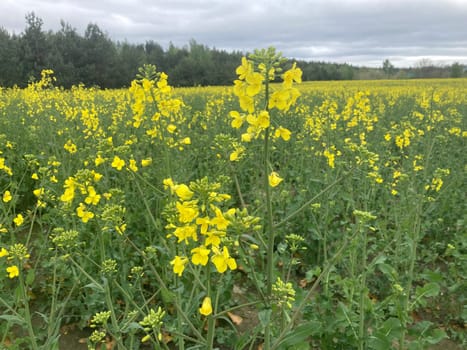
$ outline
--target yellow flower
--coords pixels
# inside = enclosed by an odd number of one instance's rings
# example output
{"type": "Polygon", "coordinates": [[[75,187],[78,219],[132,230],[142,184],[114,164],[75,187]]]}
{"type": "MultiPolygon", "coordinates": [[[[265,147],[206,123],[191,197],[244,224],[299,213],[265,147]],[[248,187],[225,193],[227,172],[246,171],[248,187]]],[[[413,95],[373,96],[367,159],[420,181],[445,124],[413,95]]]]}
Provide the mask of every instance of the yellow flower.
{"type": "Polygon", "coordinates": [[[60,200],[63,202],[67,203],[68,202],[72,202],[73,200],[75,195],[74,188],[69,187],[71,188],[66,188],[65,192],[60,196],[60,200]]]}
{"type": "Polygon", "coordinates": [[[1,248],[0,251],[0,258],[3,257],[8,256],[9,254],[9,253],[5,248],[1,248]]]}
{"type": "Polygon", "coordinates": [[[183,223],[188,223],[193,221],[199,214],[198,207],[188,202],[182,202],[184,203],[177,202],[176,205],[176,209],[178,210],[179,216],[179,221],[183,223]]]}
{"type": "Polygon", "coordinates": [[[185,268],[186,263],[188,262],[188,258],[184,257],[176,256],[175,257],[170,263],[172,266],[173,264],[173,270],[179,277],[183,275],[182,274],[185,268]]]}
{"type": "Polygon", "coordinates": [[[221,231],[208,231],[204,234],[208,237],[205,240],[204,244],[206,247],[210,245],[211,245],[214,247],[219,247],[220,243],[221,243],[221,239],[220,237],[225,235],[225,232],[221,231]]]}
{"type": "Polygon", "coordinates": [[[102,154],[98,154],[95,160],[94,161],[95,165],[98,166],[104,163],[105,161],[104,157],[103,159],[101,155],[102,154]]]}
{"type": "Polygon", "coordinates": [[[121,235],[126,231],[126,227],[127,227],[126,223],[122,223],[124,224],[118,225],[115,226],[115,230],[121,235]]]}
{"type": "Polygon", "coordinates": [[[179,185],[175,186],[175,192],[178,197],[182,200],[190,200],[192,197],[194,193],[190,190],[188,186],[184,184],[179,185]]]}
{"type": "Polygon", "coordinates": [[[269,181],[269,185],[272,187],[275,187],[279,185],[283,180],[279,175],[277,172],[271,172],[271,173],[268,177],[269,181]]]}
{"type": "Polygon", "coordinates": [[[102,195],[97,194],[93,186],[88,186],[87,191],[88,195],[85,199],[85,203],[88,204],[96,205],[99,203],[101,196],[102,195]]]}
{"type": "Polygon", "coordinates": [[[274,136],[277,138],[281,137],[284,141],[289,141],[291,136],[291,131],[285,128],[281,127],[280,127],[276,129],[275,134],[274,136]]]}
{"type": "Polygon", "coordinates": [[[171,178],[167,178],[163,180],[163,184],[165,189],[171,188],[169,189],[173,190],[175,186],[175,185],[172,179],[171,178]]]}
{"type": "Polygon", "coordinates": [[[257,72],[253,72],[253,73],[248,74],[245,79],[248,84],[247,89],[246,87],[246,92],[248,96],[252,97],[256,95],[261,92],[262,84],[264,77],[263,75],[257,72]]]}
{"type": "Polygon", "coordinates": [[[33,180],[38,180],[39,178],[37,173],[33,173],[31,177],[33,180]]]}
{"type": "Polygon", "coordinates": [[[302,72],[300,68],[296,68],[296,63],[294,63],[292,68],[285,72],[283,78],[285,87],[291,87],[294,80],[297,84],[302,82],[302,72]]]}
{"type": "Polygon", "coordinates": [[[235,270],[237,267],[236,260],[231,257],[230,257],[229,253],[228,248],[224,246],[222,252],[221,252],[215,247],[213,247],[213,252],[214,250],[215,254],[211,259],[216,268],[219,273],[224,273],[227,269],[228,268],[231,270],[235,270]]]}
{"type": "Polygon", "coordinates": [[[241,140],[244,142],[251,142],[251,140],[254,135],[253,133],[253,135],[250,133],[243,133],[241,136],[241,140]]]}
{"type": "Polygon", "coordinates": [[[199,310],[200,314],[207,316],[211,314],[212,312],[212,307],[211,298],[209,297],[205,297],[202,303],[202,305],[200,309],[199,310]]]}
{"type": "Polygon", "coordinates": [[[173,124],[169,124],[167,127],[167,131],[170,133],[174,133],[176,131],[177,127],[177,126],[173,124]]]}
{"type": "Polygon", "coordinates": [[[3,202],[8,203],[10,200],[11,202],[12,197],[11,192],[10,194],[10,190],[9,192],[8,190],[4,192],[3,197],[3,202]]]}
{"type": "Polygon", "coordinates": [[[129,166],[128,166],[131,171],[136,172],[138,171],[138,166],[137,168],[136,161],[134,159],[130,159],[129,164],[129,166]]]}
{"type": "Polygon", "coordinates": [[[173,233],[178,239],[177,243],[183,242],[184,240],[187,245],[188,243],[188,238],[192,238],[195,242],[196,241],[198,240],[196,228],[196,225],[184,225],[186,226],[177,227],[173,233]]]}
{"type": "Polygon", "coordinates": [[[88,221],[94,217],[94,213],[87,211],[87,210],[86,206],[82,203],[80,203],[78,208],[76,210],[77,216],[80,217],[83,222],[83,223],[87,223],[88,221]]]}
{"type": "Polygon", "coordinates": [[[21,215],[23,214],[18,214],[13,220],[14,224],[17,226],[21,226],[23,224],[24,220],[23,216],[21,215]]]}
{"type": "Polygon", "coordinates": [[[267,111],[264,110],[260,112],[257,118],[257,126],[258,126],[264,129],[268,128],[270,124],[270,119],[268,111],[267,111]]]}
{"type": "Polygon", "coordinates": [[[64,146],[65,147],[63,148],[71,154],[76,153],[77,151],[77,146],[70,140],[68,140],[64,146]]]}
{"type": "Polygon", "coordinates": [[[141,160],[141,165],[142,167],[146,167],[150,165],[152,162],[152,158],[148,158],[141,160]]]}
{"type": "Polygon", "coordinates": [[[122,169],[125,165],[125,161],[120,158],[121,157],[115,156],[111,164],[111,166],[119,171],[123,170],[122,169]]]}
{"type": "Polygon", "coordinates": [[[33,194],[37,197],[39,198],[43,196],[45,192],[45,189],[43,188],[39,188],[34,190],[33,189],[33,194]]]}
{"type": "Polygon", "coordinates": [[[229,114],[232,119],[231,125],[233,128],[237,128],[237,129],[241,127],[244,121],[244,116],[240,115],[240,113],[236,111],[231,111],[229,114]]]}
{"type": "Polygon", "coordinates": [[[201,232],[202,234],[206,234],[208,227],[210,223],[210,221],[208,217],[203,217],[205,218],[197,218],[196,220],[196,224],[201,226],[201,232]]]}
{"type": "Polygon", "coordinates": [[[191,250],[192,256],[191,260],[194,265],[199,265],[206,266],[208,262],[208,258],[209,256],[210,250],[204,247],[200,246],[191,250]]]}
{"type": "Polygon", "coordinates": [[[236,69],[236,73],[239,77],[239,79],[245,79],[247,75],[251,73],[253,69],[252,67],[252,63],[245,58],[247,57],[242,57],[242,64],[238,67],[236,69]]]}
{"type": "Polygon", "coordinates": [[[275,107],[280,110],[286,110],[288,105],[289,96],[290,96],[287,90],[278,90],[271,94],[268,106],[270,110],[271,109],[275,107]]]}
{"type": "Polygon", "coordinates": [[[236,146],[234,151],[231,153],[229,157],[230,161],[237,161],[244,155],[245,149],[243,146],[236,146]]]}
{"type": "Polygon", "coordinates": [[[93,181],[96,182],[100,181],[103,176],[103,175],[99,173],[94,171],[93,169],[91,172],[92,173],[93,181]]]}
{"type": "Polygon", "coordinates": [[[252,97],[245,95],[241,95],[243,96],[239,96],[239,98],[240,108],[244,111],[246,111],[250,113],[253,113],[254,109],[254,100],[252,97]]]}
{"type": "Polygon", "coordinates": [[[9,267],[8,266],[6,270],[8,274],[8,277],[12,279],[13,278],[19,276],[19,270],[17,266],[15,265],[9,267]]]}
{"type": "Polygon", "coordinates": [[[216,225],[218,230],[225,230],[230,223],[230,221],[224,218],[222,211],[218,208],[216,207],[214,208],[216,217],[210,220],[210,222],[212,225],[216,225]]]}

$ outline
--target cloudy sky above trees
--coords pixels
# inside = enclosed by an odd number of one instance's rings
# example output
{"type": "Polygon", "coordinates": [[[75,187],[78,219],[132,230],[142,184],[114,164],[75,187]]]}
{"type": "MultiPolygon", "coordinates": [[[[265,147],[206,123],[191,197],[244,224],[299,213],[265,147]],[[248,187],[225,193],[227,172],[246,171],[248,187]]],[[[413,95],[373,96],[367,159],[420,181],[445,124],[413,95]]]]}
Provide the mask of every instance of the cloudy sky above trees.
{"type": "Polygon", "coordinates": [[[60,30],[60,20],[67,22],[83,36],[87,24],[95,22],[112,40],[139,43],[153,40],[165,47],[171,42],[180,47],[187,44],[192,38],[201,44],[220,49],[248,51],[273,45],[287,57],[379,67],[386,58],[399,67],[413,66],[428,60],[435,64],[467,63],[467,0],[0,0],[0,26],[11,33],[20,34],[26,28],[25,15],[29,12],[33,12],[44,21],[43,30],[60,30]]]}

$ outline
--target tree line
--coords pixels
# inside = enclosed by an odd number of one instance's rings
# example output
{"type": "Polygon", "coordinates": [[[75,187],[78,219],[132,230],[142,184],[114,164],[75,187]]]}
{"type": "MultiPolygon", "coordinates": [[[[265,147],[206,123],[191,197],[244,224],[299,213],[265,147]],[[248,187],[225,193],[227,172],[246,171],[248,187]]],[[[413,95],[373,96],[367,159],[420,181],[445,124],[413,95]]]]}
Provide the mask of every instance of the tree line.
{"type": "MultiPolygon", "coordinates": [[[[165,71],[169,76],[170,84],[175,86],[220,85],[230,85],[236,77],[235,70],[245,53],[238,51],[229,52],[205,46],[193,40],[181,48],[171,44],[165,49],[155,41],[147,41],[143,44],[136,44],[125,42],[115,42],[94,23],[89,23],[83,36],[68,23],[61,21],[61,28],[57,31],[44,31],[43,21],[32,12],[26,15],[26,28],[20,35],[10,34],[5,28],[0,28],[0,86],[8,87],[16,85],[22,87],[39,78],[41,70],[50,68],[54,71],[58,85],[67,88],[79,84],[104,88],[118,88],[128,86],[135,77],[139,68],[145,64],[152,64],[157,66],[158,71],[165,71]]],[[[365,78],[382,78],[400,75],[397,69],[388,70],[388,61],[385,66],[377,69],[355,67],[348,64],[320,62],[297,61],[298,66],[303,70],[303,80],[347,80],[365,78]]],[[[446,74],[444,69],[436,75],[446,74]]],[[[456,67],[462,71],[463,66],[456,67]]]]}

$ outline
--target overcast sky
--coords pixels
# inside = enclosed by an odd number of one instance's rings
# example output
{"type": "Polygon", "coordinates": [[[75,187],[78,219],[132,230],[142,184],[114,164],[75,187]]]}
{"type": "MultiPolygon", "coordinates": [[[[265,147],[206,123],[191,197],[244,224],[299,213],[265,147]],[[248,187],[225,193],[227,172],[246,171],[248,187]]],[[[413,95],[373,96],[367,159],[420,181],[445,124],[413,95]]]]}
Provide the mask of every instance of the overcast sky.
{"type": "Polygon", "coordinates": [[[32,11],[44,21],[44,29],[56,31],[60,28],[60,20],[65,20],[83,36],[87,24],[95,23],[114,40],[138,43],[153,40],[165,47],[171,42],[180,47],[195,39],[198,43],[219,49],[251,51],[255,48],[275,46],[285,57],[379,67],[386,58],[399,67],[414,66],[423,59],[429,59],[436,64],[450,64],[456,61],[467,64],[467,0],[0,0],[0,26],[19,35],[26,28],[25,15],[32,11]]]}

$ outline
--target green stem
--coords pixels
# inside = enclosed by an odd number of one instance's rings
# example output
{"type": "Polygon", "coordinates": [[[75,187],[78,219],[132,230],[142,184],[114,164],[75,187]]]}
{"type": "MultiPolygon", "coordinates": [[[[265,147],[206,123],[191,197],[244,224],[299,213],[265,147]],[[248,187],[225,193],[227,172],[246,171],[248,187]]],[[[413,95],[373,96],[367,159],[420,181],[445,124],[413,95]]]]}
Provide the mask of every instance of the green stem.
{"type": "Polygon", "coordinates": [[[272,204],[271,195],[271,189],[269,185],[268,175],[269,163],[269,128],[265,131],[264,154],[264,183],[266,194],[266,208],[267,206],[266,226],[265,231],[267,235],[267,296],[270,296],[272,291],[273,277],[273,267],[274,249],[275,231],[274,233],[273,216],[272,204]]]}
{"type": "Polygon", "coordinates": [[[207,347],[208,350],[212,350],[213,348],[214,337],[215,325],[215,319],[213,315],[212,314],[207,317],[208,324],[208,328],[207,339],[206,338],[207,344],[206,343],[207,347]]]}
{"type": "Polygon", "coordinates": [[[32,348],[32,350],[38,350],[39,348],[36,340],[36,336],[34,332],[34,328],[32,324],[32,318],[29,307],[29,303],[28,298],[25,287],[25,282],[22,273],[20,273],[18,277],[19,279],[20,296],[23,301],[24,305],[24,312],[25,316],[24,319],[26,322],[29,336],[32,348]]]}
{"type": "Polygon", "coordinates": [[[237,193],[239,197],[240,202],[242,209],[245,209],[246,207],[246,205],[244,201],[240,186],[238,178],[236,173],[234,172],[236,171],[232,171],[233,176],[237,192],[237,193]]]}
{"type": "MultiPolygon", "coordinates": [[[[265,129],[263,156],[263,171],[264,187],[266,195],[266,207],[267,211],[266,216],[265,231],[267,239],[267,263],[266,270],[267,268],[266,295],[267,298],[266,303],[266,307],[270,308],[270,300],[272,292],[273,279],[274,253],[274,244],[275,236],[273,218],[273,213],[271,195],[271,189],[269,185],[269,180],[268,175],[269,171],[270,145],[270,129],[269,127],[265,129]]],[[[269,321],[265,328],[265,335],[264,350],[270,350],[271,346],[271,324],[269,321]]],[[[265,92],[265,108],[268,112],[269,90],[269,81],[266,75],[265,92]]]]}
{"type": "MultiPolygon", "coordinates": [[[[212,313],[211,314],[207,316],[208,325],[208,329],[206,342],[208,350],[212,350],[213,348],[214,339],[215,323],[215,319],[212,313]]],[[[211,269],[210,264],[206,265],[207,277],[207,296],[211,298],[211,291],[212,293],[211,286],[211,269]]],[[[217,304],[217,300],[214,304],[214,315],[215,313],[217,308],[216,306],[217,304]]]]}
{"type": "Polygon", "coordinates": [[[360,287],[360,295],[359,310],[360,314],[359,325],[359,350],[365,350],[365,310],[364,306],[366,289],[366,275],[367,253],[367,247],[366,249],[367,241],[367,233],[365,228],[360,230],[362,237],[362,244],[361,271],[362,271],[360,287]]]}
{"type": "Polygon", "coordinates": [[[412,287],[414,276],[414,271],[415,265],[417,258],[417,249],[418,245],[421,222],[421,206],[422,198],[418,202],[415,215],[416,215],[414,222],[412,233],[411,241],[410,262],[408,274],[408,278],[407,283],[405,289],[405,295],[402,307],[403,317],[402,321],[403,325],[403,330],[400,339],[399,345],[399,349],[402,350],[405,348],[405,339],[407,327],[409,310],[409,303],[412,287]]]}
{"type": "Polygon", "coordinates": [[[113,337],[117,343],[117,349],[127,349],[124,345],[121,340],[119,326],[118,327],[118,322],[115,315],[115,310],[113,306],[112,298],[109,286],[109,282],[106,278],[104,281],[105,296],[105,300],[107,305],[108,310],[110,311],[110,315],[112,327],[112,332],[109,332],[113,337]]]}

